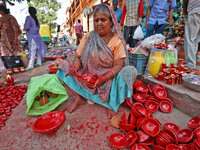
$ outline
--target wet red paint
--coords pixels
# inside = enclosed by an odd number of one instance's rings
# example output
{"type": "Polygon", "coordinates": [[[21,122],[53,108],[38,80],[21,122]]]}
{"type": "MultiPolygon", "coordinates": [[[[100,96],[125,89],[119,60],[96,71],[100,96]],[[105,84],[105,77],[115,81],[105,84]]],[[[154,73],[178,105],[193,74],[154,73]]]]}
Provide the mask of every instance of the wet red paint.
{"type": "Polygon", "coordinates": [[[90,118],[93,120],[97,118],[95,117],[90,118]]]}
{"type": "Polygon", "coordinates": [[[98,129],[100,125],[99,123],[96,127],[96,135],[98,130],[98,129]]]}
{"type": "Polygon", "coordinates": [[[75,134],[79,133],[77,132],[79,131],[74,131],[75,134]]]}
{"type": "Polygon", "coordinates": [[[105,125],[105,129],[107,132],[109,127],[107,125],[106,127],[105,125]]]}
{"type": "Polygon", "coordinates": [[[52,119],[53,118],[47,118],[43,120],[42,120],[38,123],[37,128],[42,130],[49,129],[57,125],[57,122],[60,122],[60,119],[56,118],[52,119]]]}

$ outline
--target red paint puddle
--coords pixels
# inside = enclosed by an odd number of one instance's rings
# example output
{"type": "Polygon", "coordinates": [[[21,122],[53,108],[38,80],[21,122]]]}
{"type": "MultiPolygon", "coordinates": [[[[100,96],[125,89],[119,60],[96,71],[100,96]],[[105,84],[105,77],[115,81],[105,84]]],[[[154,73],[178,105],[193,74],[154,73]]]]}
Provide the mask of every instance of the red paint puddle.
{"type": "Polygon", "coordinates": [[[82,125],[81,125],[75,129],[79,130],[84,129],[83,123],[82,125]]]}
{"type": "Polygon", "coordinates": [[[75,134],[79,133],[77,132],[79,131],[74,131],[75,134]]]}
{"type": "Polygon", "coordinates": [[[97,117],[92,117],[94,118],[90,118],[93,120],[97,117]]]}
{"type": "Polygon", "coordinates": [[[32,135],[28,137],[27,138],[26,140],[32,139],[32,135]]]}
{"type": "Polygon", "coordinates": [[[105,129],[107,132],[109,127],[107,125],[106,127],[105,125],[105,129]]]}
{"type": "Polygon", "coordinates": [[[79,145],[78,144],[76,148],[79,149],[79,145]]]}

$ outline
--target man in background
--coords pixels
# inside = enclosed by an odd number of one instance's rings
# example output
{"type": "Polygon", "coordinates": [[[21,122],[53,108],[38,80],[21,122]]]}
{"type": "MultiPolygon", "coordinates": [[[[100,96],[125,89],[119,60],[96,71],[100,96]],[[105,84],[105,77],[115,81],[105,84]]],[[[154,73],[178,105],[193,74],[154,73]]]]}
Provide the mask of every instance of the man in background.
{"type": "Polygon", "coordinates": [[[185,59],[185,63],[188,68],[196,68],[196,54],[198,50],[198,44],[200,41],[200,4],[200,0],[183,0],[183,7],[185,18],[185,30],[184,43],[185,59]]]}
{"type": "Polygon", "coordinates": [[[120,24],[122,13],[122,9],[120,8],[118,8],[118,0],[113,0],[113,9],[117,20],[119,24],[120,24]]]}
{"type": "Polygon", "coordinates": [[[137,41],[132,38],[135,31],[137,27],[137,26],[141,25],[141,23],[143,15],[143,11],[144,7],[143,4],[143,0],[128,0],[124,5],[122,13],[121,24],[122,27],[124,24],[124,40],[125,38],[126,44],[130,44],[130,47],[135,47],[137,43],[137,41]],[[125,26],[124,23],[125,17],[126,17],[125,26]]]}
{"type": "Polygon", "coordinates": [[[159,34],[163,34],[164,29],[165,29],[167,17],[168,15],[168,9],[169,11],[169,26],[172,26],[173,24],[172,19],[173,21],[173,16],[174,8],[176,5],[176,0],[149,0],[148,5],[147,13],[146,18],[145,28],[147,28],[146,38],[154,34],[152,33],[159,34]]]}
{"type": "Polygon", "coordinates": [[[75,27],[76,35],[76,46],[78,46],[81,39],[82,39],[83,31],[83,26],[81,25],[81,21],[82,20],[78,19],[78,22],[75,27]]]}

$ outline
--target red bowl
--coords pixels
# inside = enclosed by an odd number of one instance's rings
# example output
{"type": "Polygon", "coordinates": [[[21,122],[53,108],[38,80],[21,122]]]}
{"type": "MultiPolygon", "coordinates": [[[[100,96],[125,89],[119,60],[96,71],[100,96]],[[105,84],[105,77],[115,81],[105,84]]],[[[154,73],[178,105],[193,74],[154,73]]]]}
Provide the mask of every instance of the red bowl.
{"type": "Polygon", "coordinates": [[[177,124],[169,123],[165,123],[164,125],[165,129],[172,130],[176,132],[178,132],[180,130],[179,126],[175,125],[177,124]]]}
{"type": "Polygon", "coordinates": [[[169,144],[166,146],[166,150],[181,150],[177,145],[173,144],[169,144]]]}
{"type": "Polygon", "coordinates": [[[189,129],[183,129],[179,131],[178,134],[178,139],[180,142],[181,143],[187,143],[191,141],[193,137],[193,131],[189,129]]]}
{"type": "Polygon", "coordinates": [[[55,65],[51,65],[47,67],[49,68],[48,69],[50,73],[56,73],[58,70],[57,66],[56,68],[55,65]]]}
{"type": "Polygon", "coordinates": [[[142,143],[148,140],[151,136],[147,134],[142,130],[140,130],[137,135],[138,135],[137,141],[138,143],[142,143]]]}
{"type": "Polygon", "coordinates": [[[161,88],[165,90],[166,90],[166,87],[164,85],[160,84],[155,84],[157,85],[153,85],[151,88],[153,91],[157,88],[161,88]]]}
{"type": "Polygon", "coordinates": [[[132,150],[151,150],[149,147],[144,144],[138,143],[139,144],[135,144],[131,149],[132,150]]]}
{"type": "Polygon", "coordinates": [[[172,107],[173,105],[173,103],[171,99],[167,97],[164,99],[162,100],[165,100],[171,103],[172,107]]]}
{"type": "Polygon", "coordinates": [[[138,93],[133,95],[134,100],[138,102],[143,103],[146,101],[146,97],[142,94],[138,93]]]}
{"type": "Polygon", "coordinates": [[[133,130],[132,130],[128,132],[125,137],[126,137],[127,141],[127,147],[129,147],[135,144],[137,139],[137,135],[135,131],[133,130]]]}
{"type": "Polygon", "coordinates": [[[32,127],[34,131],[39,133],[48,134],[55,132],[64,122],[66,117],[64,113],[60,111],[51,111],[51,112],[44,114],[37,118],[32,127]]]}
{"type": "Polygon", "coordinates": [[[141,115],[142,113],[143,117],[153,118],[153,117],[152,113],[147,110],[148,109],[142,108],[138,108],[137,110],[141,115]]]}
{"type": "Polygon", "coordinates": [[[198,138],[194,140],[195,145],[200,149],[200,138],[198,138]]]}
{"type": "Polygon", "coordinates": [[[133,130],[136,126],[133,124],[119,123],[119,125],[122,130],[129,131],[133,130]]]}
{"type": "Polygon", "coordinates": [[[179,150],[192,150],[191,145],[189,144],[180,144],[177,146],[181,149],[179,150]]]}
{"type": "Polygon", "coordinates": [[[141,117],[137,119],[136,124],[137,130],[139,130],[143,122],[143,121],[147,119],[147,117],[141,117]]]}
{"type": "Polygon", "coordinates": [[[200,117],[193,117],[188,123],[188,127],[192,129],[194,129],[200,125],[200,117]]]}
{"type": "Polygon", "coordinates": [[[165,90],[161,88],[156,88],[153,92],[155,96],[159,99],[165,99],[167,97],[167,93],[166,90],[165,90]]]}
{"type": "Polygon", "coordinates": [[[158,102],[157,102],[153,100],[147,100],[144,105],[145,105],[146,109],[150,111],[151,112],[155,112],[159,109],[159,105],[158,102]]]}
{"type": "Polygon", "coordinates": [[[161,110],[162,111],[166,113],[172,112],[171,111],[173,107],[173,105],[171,105],[171,103],[167,101],[163,100],[162,100],[159,105],[159,106],[161,110]]]}
{"type": "Polygon", "coordinates": [[[154,137],[159,134],[160,130],[160,124],[157,122],[158,121],[152,118],[149,118],[145,120],[144,121],[142,125],[142,128],[144,131],[145,132],[151,136],[154,137]]]}
{"type": "Polygon", "coordinates": [[[195,138],[199,138],[200,136],[200,126],[198,127],[194,130],[194,136],[195,138]]]}
{"type": "Polygon", "coordinates": [[[148,87],[141,85],[143,86],[138,86],[136,87],[136,91],[143,94],[147,94],[148,92],[148,87]]]}
{"type": "Polygon", "coordinates": [[[133,90],[136,89],[137,86],[143,86],[143,82],[140,80],[136,81],[133,83],[133,90]]]}
{"type": "Polygon", "coordinates": [[[165,148],[158,145],[152,145],[154,149],[155,150],[165,150],[165,148]]]}
{"type": "Polygon", "coordinates": [[[177,133],[172,130],[164,129],[161,131],[164,132],[169,136],[171,137],[171,139],[176,143],[174,144],[178,144],[178,138],[177,133]]]}
{"type": "Polygon", "coordinates": [[[116,148],[122,148],[126,147],[127,143],[127,139],[126,138],[123,134],[117,133],[113,134],[112,134],[109,139],[111,146],[111,147],[116,148]]]}

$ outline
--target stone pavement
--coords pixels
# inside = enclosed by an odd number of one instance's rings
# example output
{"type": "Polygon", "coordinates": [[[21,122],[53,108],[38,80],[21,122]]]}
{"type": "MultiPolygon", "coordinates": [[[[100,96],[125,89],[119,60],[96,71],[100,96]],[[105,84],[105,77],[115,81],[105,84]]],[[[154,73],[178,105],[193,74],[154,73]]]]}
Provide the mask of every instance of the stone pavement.
{"type": "MultiPolygon", "coordinates": [[[[24,98],[17,107],[13,109],[13,113],[6,122],[6,126],[3,127],[0,131],[0,150],[27,150],[31,149],[36,150],[65,150],[63,149],[72,150],[108,150],[112,149],[109,142],[109,136],[114,133],[122,133],[119,129],[114,128],[110,126],[109,121],[107,117],[106,110],[104,107],[97,104],[92,105],[85,103],[77,108],[73,113],[69,113],[65,110],[66,119],[62,126],[55,132],[49,135],[37,133],[33,132],[32,126],[34,122],[38,117],[34,116],[26,116],[25,114],[27,109],[26,100],[25,96],[24,98]]],[[[162,124],[169,122],[175,123],[180,126],[180,129],[187,128],[187,122],[192,118],[174,107],[171,113],[162,113],[160,110],[153,114],[162,124]]],[[[28,85],[32,76],[38,76],[49,73],[47,68],[51,61],[46,61],[42,66],[23,73],[15,74],[13,76],[17,85],[28,85]]],[[[56,110],[60,111],[69,106],[73,102],[74,96],[71,92],[67,90],[69,97],[66,101],[59,106],[56,110]]],[[[118,114],[120,117],[125,111],[127,115],[131,110],[123,106],[120,106],[118,114]]]]}

